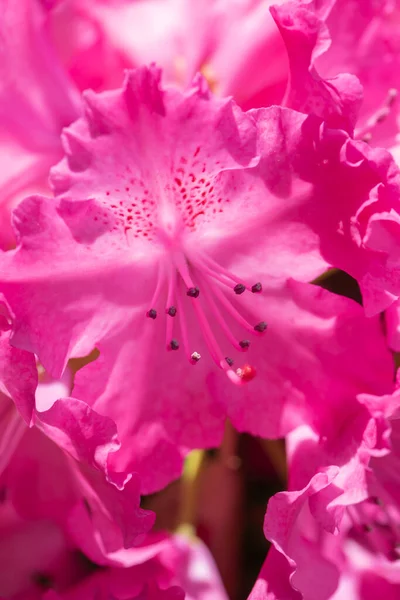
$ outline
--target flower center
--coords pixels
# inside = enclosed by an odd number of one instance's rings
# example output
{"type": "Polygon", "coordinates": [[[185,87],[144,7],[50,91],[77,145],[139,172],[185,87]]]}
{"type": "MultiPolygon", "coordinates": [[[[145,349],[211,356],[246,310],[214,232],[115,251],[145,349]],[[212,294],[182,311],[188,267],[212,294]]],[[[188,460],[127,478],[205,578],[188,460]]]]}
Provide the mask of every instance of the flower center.
{"type": "Polygon", "coordinates": [[[240,385],[249,381],[255,376],[255,368],[248,363],[235,368],[235,355],[247,352],[251,346],[249,336],[262,336],[268,327],[265,321],[250,323],[244,316],[244,307],[237,301],[245,294],[262,294],[262,286],[260,282],[248,282],[228,271],[203,252],[178,249],[170,249],[158,267],[157,283],[146,316],[152,320],[157,320],[159,313],[163,314],[165,320],[166,344],[167,351],[178,351],[182,346],[190,365],[196,365],[201,358],[198,348],[192,346],[189,328],[190,312],[194,314],[209,354],[218,368],[222,369],[233,383],[240,385]],[[223,352],[220,345],[221,338],[224,343],[228,342],[231,348],[229,353],[223,352]],[[239,329],[244,334],[239,339],[234,332],[239,329]]]}

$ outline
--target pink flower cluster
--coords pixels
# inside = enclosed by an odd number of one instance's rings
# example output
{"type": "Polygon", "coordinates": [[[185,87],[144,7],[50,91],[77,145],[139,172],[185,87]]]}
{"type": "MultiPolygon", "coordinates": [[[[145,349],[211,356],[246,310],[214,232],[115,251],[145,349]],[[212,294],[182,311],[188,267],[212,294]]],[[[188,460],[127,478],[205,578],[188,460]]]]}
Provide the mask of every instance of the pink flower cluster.
{"type": "MultiPolygon", "coordinates": [[[[224,600],[228,597],[211,553],[189,527],[154,528],[156,513],[141,507],[141,495],[155,494],[182,476],[195,452],[226,446],[227,431],[244,433],[266,440],[285,439],[288,474],[287,488],[268,499],[263,531],[271,546],[248,600],[396,600],[400,595],[400,378],[395,375],[400,347],[400,129],[400,2],[391,0],[0,0],[0,598],[16,600],[224,600]],[[326,284],[345,273],[356,293],[326,284]]],[[[217,502],[217,491],[209,486],[210,505],[217,502]]],[[[222,553],[229,553],[229,538],[222,536],[222,553]]]]}

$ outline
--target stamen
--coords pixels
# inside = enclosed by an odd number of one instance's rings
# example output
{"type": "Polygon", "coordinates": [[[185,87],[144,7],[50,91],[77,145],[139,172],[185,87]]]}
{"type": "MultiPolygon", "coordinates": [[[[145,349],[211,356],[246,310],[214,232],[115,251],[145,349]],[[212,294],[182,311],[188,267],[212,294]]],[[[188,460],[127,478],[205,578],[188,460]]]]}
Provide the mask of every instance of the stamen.
{"type": "Polygon", "coordinates": [[[196,298],[199,296],[200,292],[199,288],[197,287],[190,287],[187,291],[187,296],[194,298],[196,298]]]}
{"type": "Polygon", "coordinates": [[[246,287],[242,284],[240,283],[236,285],[235,284],[234,290],[235,294],[240,295],[246,291],[246,287]]]}
{"type": "Polygon", "coordinates": [[[196,351],[191,354],[191,359],[193,362],[193,364],[195,364],[201,359],[201,355],[197,352],[196,351]]]}
{"type": "Polygon", "coordinates": [[[214,314],[219,324],[223,330],[230,342],[236,350],[241,351],[241,347],[237,340],[234,336],[230,328],[227,324],[215,302],[212,294],[210,294],[208,290],[206,285],[203,285],[204,292],[204,296],[208,304],[210,309],[214,314]]]}
{"type": "Polygon", "coordinates": [[[221,367],[222,358],[222,353],[212,331],[208,321],[202,309],[201,304],[196,302],[197,303],[193,303],[193,307],[197,315],[201,329],[207,345],[209,351],[212,358],[218,367],[221,367]]]}
{"type": "Polygon", "coordinates": [[[197,290],[198,292],[196,298],[199,294],[199,291],[194,284],[191,278],[186,258],[181,252],[174,254],[174,260],[176,267],[184,282],[188,290],[197,290]]]}
{"type": "MultiPolygon", "coordinates": [[[[170,275],[168,285],[168,290],[167,303],[166,314],[170,315],[169,314],[169,310],[174,307],[174,300],[176,289],[176,285],[177,273],[175,268],[171,262],[170,267],[170,275]]],[[[170,348],[173,337],[173,319],[167,319],[166,324],[166,344],[167,348],[170,348]]]]}
{"type": "MultiPolygon", "coordinates": [[[[164,265],[161,261],[158,268],[156,287],[150,304],[151,308],[152,307],[156,306],[161,291],[164,284],[165,275],[164,270],[164,265]]],[[[149,313],[154,310],[154,312],[157,312],[153,308],[148,311],[149,313]]],[[[151,317],[148,313],[147,315],[151,318],[155,318],[156,317],[151,317]]]]}
{"type": "Polygon", "coordinates": [[[181,295],[178,290],[177,298],[178,306],[178,310],[179,320],[182,338],[185,351],[187,357],[189,361],[192,365],[196,364],[200,358],[200,354],[195,352],[191,352],[189,342],[189,338],[186,323],[184,306],[183,304],[181,295]],[[194,359],[194,355],[198,355],[199,358],[196,360],[194,359]]]}
{"type": "MultiPolygon", "coordinates": [[[[183,300],[183,284],[187,296],[194,299],[199,298],[201,288],[204,299],[192,303],[205,343],[212,359],[236,385],[242,385],[255,377],[255,368],[248,364],[233,370],[233,358],[224,357],[214,332],[214,323],[218,324],[235,349],[240,352],[247,351],[250,345],[249,339],[238,339],[231,328],[231,319],[227,320],[225,313],[248,332],[257,335],[262,334],[268,326],[263,320],[255,324],[249,324],[235,306],[227,291],[222,288],[221,284],[227,287],[237,295],[242,295],[247,289],[257,294],[263,290],[260,282],[253,284],[240,279],[219,265],[205,254],[199,256],[197,252],[190,256],[179,250],[172,249],[171,260],[163,264],[163,272],[160,268],[155,297],[159,296],[162,283],[166,282],[168,286],[165,312],[167,316],[174,317],[178,314],[179,320],[179,335],[189,362],[194,365],[201,359],[200,353],[191,349],[185,313],[187,305],[183,300]],[[203,303],[207,303],[207,311],[203,303]],[[194,285],[193,278],[198,285],[194,285]]],[[[179,350],[180,344],[173,334],[175,332],[174,319],[166,319],[166,346],[169,351],[179,350]]],[[[146,314],[148,318],[155,319],[158,311],[151,307],[146,314]]],[[[150,306],[154,306],[155,299],[150,306]]]]}
{"type": "Polygon", "coordinates": [[[262,284],[259,282],[258,282],[252,286],[251,289],[252,293],[258,293],[262,292],[262,284]]]}
{"type": "Polygon", "coordinates": [[[246,288],[250,289],[251,285],[243,278],[236,275],[224,268],[208,256],[208,255],[197,252],[193,253],[190,257],[193,264],[197,266],[203,273],[207,273],[214,279],[219,281],[230,288],[232,284],[237,285],[239,279],[246,288]]]}
{"type": "Polygon", "coordinates": [[[196,302],[193,306],[199,320],[204,338],[211,356],[215,363],[221,368],[222,368],[231,381],[237,385],[242,385],[244,381],[231,369],[226,366],[228,362],[222,358],[222,353],[218,344],[214,336],[208,321],[202,309],[201,304],[196,302]]]}
{"type": "Polygon", "coordinates": [[[255,334],[255,330],[253,326],[248,323],[247,321],[238,311],[232,304],[230,300],[226,296],[223,292],[218,285],[215,285],[210,281],[208,286],[213,295],[218,298],[218,299],[231,316],[243,327],[250,333],[255,334]]]}

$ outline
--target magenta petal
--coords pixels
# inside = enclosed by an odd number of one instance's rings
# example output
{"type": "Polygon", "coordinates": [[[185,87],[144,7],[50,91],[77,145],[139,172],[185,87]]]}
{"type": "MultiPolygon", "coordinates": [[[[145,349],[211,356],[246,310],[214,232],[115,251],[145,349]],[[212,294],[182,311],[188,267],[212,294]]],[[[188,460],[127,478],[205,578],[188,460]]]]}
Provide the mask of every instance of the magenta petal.
{"type": "Polygon", "coordinates": [[[84,402],[71,398],[64,398],[55,402],[48,410],[35,414],[36,425],[61,448],[70,454],[77,460],[86,463],[102,470],[107,474],[109,454],[116,451],[119,447],[115,423],[110,418],[99,415],[84,402]]]}
{"type": "Polygon", "coordinates": [[[399,103],[396,92],[398,85],[397,73],[399,68],[399,34],[397,24],[397,3],[390,0],[379,2],[372,0],[336,0],[329,14],[324,16],[332,42],[328,51],[317,59],[317,68],[322,77],[331,77],[337,74],[338,70],[357,75],[364,89],[364,96],[356,132],[357,137],[369,139],[374,146],[379,145],[389,148],[396,144],[396,136],[398,132],[398,122],[399,103]]]}
{"type": "Polygon", "coordinates": [[[150,529],[154,521],[154,514],[139,509],[140,487],[138,476],[112,472],[109,467],[110,454],[116,451],[119,446],[115,424],[110,418],[99,415],[83,402],[70,398],[56,401],[49,410],[36,414],[36,425],[60,447],[82,463],[81,470],[86,480],[87,491],[84,497],[85,501],[76,505],[70,520],[71,533],[79,546],[83,548],[88,545],[87,554],[98,552],[89,546],[94,543],[86,531],[92,528],[104,532],[105,546],[101,549],[105,554],[115,548],[132,546],[137,536],[150,529]],[[86,467],[85,465],[96,467],[99,471],[86,467]]]}
{"type": "Polygon", "coordinates": [[[8,395],[14,402],[21,415],[27,424],[30,425],[35,404],[35,392],[37,384],[37,372],[36,363],[34,355],[26,351],[15,348],[10,345],[10,340],[11,328],[4,316],[0,315],[0,391],[8,395]]]}
{"type": "Polygon", "coordinates": [[[297,531],[297,521],[303,508],[312,497],[326,489],[331,483],[337,473],[337,469],[332,467],[325,472],[316,474],[304,489],[298,492],[282,492],[272,497],[269,501],[264,524],[264,531],[267,538],[271,540],[277,550],[281,552],[288,560],[293,572],[290,578],[291,584],[295,589],[299,589],[308,597],[313,600],[329,598],[336,588],[339,573],[336,567],[331,564],[315,551],[312,544],[308,542],[306,536],[300,537],[297,531]],[[318,569],[309,569],[311,561],[318,563],[318,569]]]}
{"type": "Polygon", "coordinates": [[[273,546],[271,546],[266,559],[250,594],[248,600],[301,600],[303,596],[290,585],[290,578],[292,571],[286,557],[273,546]]]}
{"type": "Polygon", "coordinates": [[[287,105],[302,112],[315,114],[327,121],[330,125],[350,130],[354,129],[362,98],[362,87],[357,78],[347,73],[339,75],[332,79],[323,80],[318,74],[314,66],[315,60],[328,49],[330,41],[328,29],[323,21],[308,7],[302,1],[294,0],[285,3],[279,6],[273,6],[270,10],[278,26],[287,48],[290,66],[290,78],[286,95],[286,101],[287,105]]]}
{"type": "MultiPolygon", "coordinates": [[[[290,584],[308,598],[330,598],[335,590],[359,588],[374,572],[391,594],[400,579],[395,576],[396,569],[395,550],[398,541],[397,524],[399,520],[399,479],[398,475],[400,455],[398,416],[400,398],[398,388],[393,394],[382,396],[358,395],[358,410],[352,409],[352,418],[347,418],[341,427],[337,422],[337,434],[325,437],[302,425],[288,436],[289,488],[304,488],[297,491],[282,492],[270,499],[265,520],[265,534],[287,559],[292,571],[290,584]],[[316,579],[316,573],[325,575],[316,579]]],[[[273,580],[273,573],[267,573],[273,580]]]]}
{"type": "Polygon", "coordinates": [[[397,300],[386,310],[385,315],[385,319],[387,331],[387,336],[388,346],[393,350],[399,353],[400,349],[400,301],[397,300]]]}
{"type": "MultiPolygon", "coordinates": [[[[87,439],[82,434],[77,435],[80,424],[71,425],[71,420],[63,424],[63,431],[56,424],[56,415],[72,413],[73,400],[58,400],[44,416],[52,425],[41,422],[39,413],[36,418],[37,427],[30,430],[22,437],[6,471],[3,476],[2,482],[17,512],[25,519],[50,519],[61,525],[79,548],[99,564],[119,563],[114,554],[137,543],[138,539],[152,527],[155,515],[139,508],[140,486],[136,476],[124,477],[125,485],[120,491],[112,482],[122,483],[120,474],[108,473],[108,482],[104,472],[84,463],[78,463],[61,448],[73,449],[73,453],[82,459],[91,453],[83,450],[84,445],[90,446],[87,433],[94,428],[89,422],[93,411],[86,411],[86,422],[81,423],[87,439]],[[68,410],[58,409],[65,401],[68,410]],[[47,435],[51,436],[58,444],[54,443],[47,435]],[[38,428],[45,430],[45,436],[38,428]]],[[[108,443],[98,444],[99,456],[92,461],[101,462],[104,449],[115,442],[111,439],[108,443]]],[[[101,427],[100,416],[96,421],[104,436],[107,429],[101,427]]]]}
{"type": "Polygon", "coordinates": [[[65,73],[47,36],[46,25],[46,16],[38,0],[1,0],[0,5],[1,18],[0,29],[0,117],[2,164],[0,179],[1,224],[0,228],[1,242],[6,248],[11,241],[8,206],[15,203],[21,193],[38,192],[48,188],[46,184],[48,170],[61,156],[60,132],[62,128],[70,123],[80,114],[80,100],[77,92],[65,73]]]}
{"type": "Polygon", "coordinates": [[[223,432],[224,414],[205,389],[208,367],[200,361],[195,367],[184,360],[177,360],[175,354],[166,352],[162,358],[153,358],[154,350],[159,344],[163,348],[164,341],[147,320],[143,324],[132,322],[119,334],[100,344],[100,358],[77,373],[74,393],[102,413],[109,415],[118,425],[118,433],[122,443],[121,450],[110,459],[119,470],[133,470],[140,474],[144,491],[149,492],[162,487],[181,474],[183,458],[189,449],[199,447],[211,447],[219,445],[223,432]],[[132,337],[132,329],[136,329],[136,337],[132,337]]]}
{"type": "Polygon", "coordinates": [[[78,113],[79,101],[77,93],[69,82],[61,65],[57,62],[54,51],[46,38],[45,25],[45,17],[39,2],[26,0],[14,1],[2,0],[1,43],[0,47],[1,55],[0,114],[7,131],[12,132],[23,146],[34,149],[57,149],[57,138],[62,127],[75,119],[78,113]],[[23,92],[29,90],[29,95],[23,92]]]}
{"type": "Polygon", "coordinates": [[[144,534],[150,530],[154,523],[155,517],[154,513],[139,508],[140,494],[140,484],[138,478],[134,475],[125,485],[124,490],[118,490],[111,484],[105,480],[104,475],[99,472],[82,468],[84,479],[81,492],[81,501],[76,503],[68,516],[67,527],[69,534],[79,548],[97,564],[119,564],[120,560],[118,554],[121,549],[134,547],[144,534]]]}

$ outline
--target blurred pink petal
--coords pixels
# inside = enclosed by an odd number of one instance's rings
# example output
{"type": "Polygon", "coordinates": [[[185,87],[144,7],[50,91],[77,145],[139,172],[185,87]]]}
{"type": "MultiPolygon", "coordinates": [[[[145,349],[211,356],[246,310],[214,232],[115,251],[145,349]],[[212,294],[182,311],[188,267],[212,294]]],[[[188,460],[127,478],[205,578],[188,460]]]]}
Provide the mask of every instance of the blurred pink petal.
{"type": "Polygon", "coordinates": [[[204,0],[201,4],[195,0],[106,0],[69,0],[59,3],[50,14],[52,38],[68,70],[80,88],[105,89],[121,86],[124,67],[136,67],[153,62],[163,67],[166,81],[187,87],[198,71],[207,77],[215,92],[221,95],[232,95],[239,104],[251,107],[278,103],[283,96],[288,73],[287,60],[283,42],[268,10],[273,0],[204,0]]]}
{"type": "Polygon", "coordinates": [[[286,105],[302,112],[315,114],[322,118],[331,126],[341,127],[350,131],[354,129],[362,99],[362,88],[356,77],[347,73],[343,73],[333,78],[324,80],[318,74],[314,66],[317,58],[326,52],[330,44],[329,32],[323,20],[312,10],[314,2],[306,3],[300,0],[294,0],[271,8],[271,12],[279,28],[287,49],[290,67],[290,77],[285,99],[286,105]]]}
{"type": "Polygon", "coordinates": [[[57,58],[46,34],[45,15],[38,0],[0,0],[1,19],[0,28],[0,136],[2,168],[0,179],[0,207],[1,213],[0,244],[5,247],[11,242],[11,229],[9,223],[9,204],[14,205],[20,193],[33,188],[37,192],[47,189],[47,176],[49,167],[59,159],[61,152],[59,135],[62,128],[74,120],[79,114],[80,102],[78,94],[57,58]]]}

